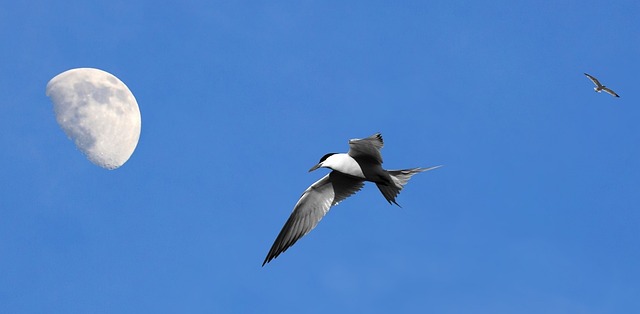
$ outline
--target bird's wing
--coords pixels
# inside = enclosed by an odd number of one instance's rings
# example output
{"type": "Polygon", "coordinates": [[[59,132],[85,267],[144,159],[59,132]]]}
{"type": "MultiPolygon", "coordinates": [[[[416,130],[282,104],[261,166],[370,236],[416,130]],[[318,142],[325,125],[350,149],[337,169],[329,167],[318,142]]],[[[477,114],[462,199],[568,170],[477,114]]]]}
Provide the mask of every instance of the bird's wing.
{"type": "Polygon", "coordinates": [[[586,73],[583,74],[586,75],[595,85],[599,87],[603,85],[594,77],[586,73]]]}
{"type": "Polygon", "coordinates": [[[315,228],[319,222],[329,210],[333,206],[360,190],[364,185],[364,181],[348,176],[336,171],[333,171],[311,185],[303,194],[295,206],[291,214],[273,244],[264,261],[262,266],[275,258],[290,247],[298,240],[315,228]]]}
{"type": "Polygon", "coordinates": [[[364,159],[371,159],[379,163],[382,163],[382,158],[380,150],[383,146],[383,141],[382,137],[380,133],[377,133],[369,137],[362,139],[353,139],[349,140],[349,144],[350,148],[348,154],[355,159],[361,158],[364,159]]]}
{"type": "Polygon", "coordinates": [[[602,90],[615,97],[620,97],[619,95],[612,90],[607,87],[603,87],[602,90]]]}
{"type": "Polygon", "coordinates": [[[332,206],[336,205],[357,192],[364,186],[364,181],[358,178],[353,177],[342,173],[337,171],[332,171],[329,175],[333,187],[334,195],[332,206]]]}

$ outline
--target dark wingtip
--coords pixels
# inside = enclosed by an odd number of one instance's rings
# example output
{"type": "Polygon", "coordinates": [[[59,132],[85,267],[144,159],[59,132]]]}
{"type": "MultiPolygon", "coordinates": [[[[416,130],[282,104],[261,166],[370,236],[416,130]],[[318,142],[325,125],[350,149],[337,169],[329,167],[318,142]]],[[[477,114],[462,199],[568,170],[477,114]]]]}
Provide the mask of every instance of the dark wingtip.
{"type": "MultiPolygon", "coordinates": [[[[266,256],[262,264],[262,268],[263,267],[271,261],[276,257],[280,254],[273,254],[274,252],[272,251],[274,251],[273,247],[272,247],[266,256]]],[[[275,243],[274,244],[275,246],[275,243]]]]}
{"type": "Polygon", "coordinates": [[[262,264],[262,268],[263,267],[273,259],[275,257],[271,257],[268,255],[265,259],[262,264]]]}

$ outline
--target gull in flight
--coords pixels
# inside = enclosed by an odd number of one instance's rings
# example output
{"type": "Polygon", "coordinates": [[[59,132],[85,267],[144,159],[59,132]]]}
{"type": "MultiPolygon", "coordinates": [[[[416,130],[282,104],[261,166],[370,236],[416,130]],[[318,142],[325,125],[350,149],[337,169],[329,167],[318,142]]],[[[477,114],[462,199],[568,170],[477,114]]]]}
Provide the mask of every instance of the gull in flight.
{"type": "Polygon", "coordinates": [[[349,139],[349,153],[330,153],[323,156],[317,165],[311,168],[310,172],[322,167],[333,170],[306,189],[294,207],[293,211],[281,230],[263,262],[262,266],[278,256],[317,226],[319,222],[329,210],[333,206],[359,191],[364,185],[365,181],[374,182],[388,202],[399,206],[395,199],[405,185],[413,175],[440,167],[438,166],[427,168],[413,168],[401,170],[386,170],[382,168],[382,159],[380,150],[383,146],[382,134],[378,133],[363,139],[349,139]]]}
{"type": "Polygon", "coordinates": [[[609,94],[615,97],[620,97],[619,95],[614,92],[614,91],[603,85],[594,77],[586,73],[583,73],[596,85],[594,88],[595,91],[598,92],[604,91],[609,94]]]}

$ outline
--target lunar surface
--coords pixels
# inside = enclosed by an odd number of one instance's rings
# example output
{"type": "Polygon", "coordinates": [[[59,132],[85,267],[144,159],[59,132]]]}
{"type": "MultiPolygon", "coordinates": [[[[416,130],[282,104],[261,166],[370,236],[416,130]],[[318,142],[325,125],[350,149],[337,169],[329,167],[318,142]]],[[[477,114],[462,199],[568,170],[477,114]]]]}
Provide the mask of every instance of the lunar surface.
{"type": "Polygon", "coordinates": [[[121,166],[130,158],[136,147],[139,139],[141,127],[141,117],[138,105],[133,95],[127,86],[115,76],[102,70],[91,68],[79,68],[66,71],[56,76],[47,83],[46,94],[52,101],[57,122],[66,134],[75,144],[78,149],[84,153],[91,162],[101,167],[112,170],[121,166]]]}

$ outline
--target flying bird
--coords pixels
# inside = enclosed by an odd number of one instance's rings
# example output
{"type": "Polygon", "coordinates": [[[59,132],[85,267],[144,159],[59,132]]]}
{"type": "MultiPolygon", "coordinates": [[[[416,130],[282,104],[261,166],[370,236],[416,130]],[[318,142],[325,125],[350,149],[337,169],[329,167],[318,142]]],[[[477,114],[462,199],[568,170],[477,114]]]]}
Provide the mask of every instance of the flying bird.
{"type": "Polygon", "coordinates": [[[405,185],[413,175],[440,167],[438,166],[427,168],[413,168],[401,170],[386,170],[382,168],[382,159],[380,150],[383,146],[383,140],[380,132],[363,139],[352,139],[348,141],[350,148],[348,153],[330,153],[323,156],[318,163],[309,170],[310,172],[320,168],[328,168],[332,171],[314,183],[304,191],[269,251],[262,265],[263,266],[278,256],[311,231],[331,208],[363,188],[365,181],[374,182],[388,202],[399,206],[395,199],[405,185]]]}
{"type": "Polygon", "coordinates": [[[583,73],[596,85],[594,88],[595,91],[598,92],[604,91],[609,94],[615,97],[620,97],[619,95],[612,90],[607,87],[603,85],[594,77],[586,73],[583,73]]]}

